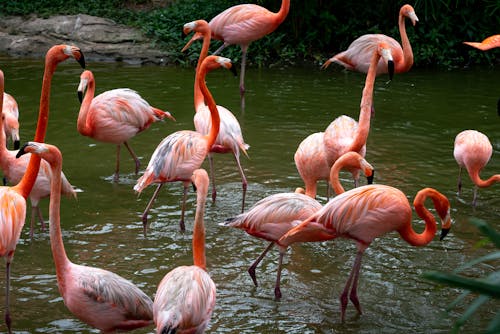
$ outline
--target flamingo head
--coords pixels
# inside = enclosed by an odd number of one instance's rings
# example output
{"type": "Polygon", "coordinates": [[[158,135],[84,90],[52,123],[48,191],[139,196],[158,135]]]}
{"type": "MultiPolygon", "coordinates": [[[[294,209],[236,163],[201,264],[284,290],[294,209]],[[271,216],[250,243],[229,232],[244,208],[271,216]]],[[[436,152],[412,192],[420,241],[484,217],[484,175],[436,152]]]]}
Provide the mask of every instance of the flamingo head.
{"type": "Polygon", "coordinates": [[[47,53],[46,59],[54,60],[57,62],[61,62],[71,57],[75,59],[79,63],[82,68],[85,68],[85,60],[84,56],[82,52],[79,47],[68,45],[64,45],[60,44],[62,45],[57,45],[52,47],[47,53]]]}
{"type": "Polygon", "coordinates": [[[193,42],[197,40],[202,39],[204,35],[208,34],[209,37],[211,33],[211,32],[210,28],[208,24],[205,20],[197,20],[185,24],[183,27],[183,36],[185,36],[194,31],[195,33],[182,49],[181,52],[183,52],[189,48],[193,42]]]}
{"type": "Polygon", "coordinates": [[[389,77],[390,80],[392,80],[394,73],[394,62],[391,49],[386,43],[379,43],[378,50],[379,55],[383,58],[385,62],[387,62],[389,77]]]}
{"type": "Polygon", "coordinates": [[[88,86],[90,82],[93,82],[93,75],[91,71],[87,70],[84,70],[80,76],[80,82],[77,91],[78,96],[80,103],[82,103],[83,97],[88,86]]]}
{"type": "Polygon", "coordinates": [[[48,144],[31,141],[24,144],[20,149],[16,155],[16,159],[23,155],[29,153],[36,154],[38,155],[52,165],[60,163],[62,156],[60,150],[55,146],[48,144]]]}
{"type": "Polygon", "coordinates": [[[19,124],[19,122],[17,118],[13,115],[9,113],[2,113],[2,117],[3,121],[5,134],[10,136],[14,144],[14,149],[19,149],[20,145],[19,124]]]}
{"type": "Polygon", "coordinates": [[[230,59],[224,57],[211,55],[205,58],[202,63],[202,68],[204,68],[208,71],[210,71],[218,68],[223,67],[231,71],[235,76],[237,75],[236,70],[233,65],[230,59]]]}
{"type": "Polygon", "coordinates": [[[367,161],[363,158],[361,156],[360,163],[361,169],[362,169],[367,179],[367,183],[369,184],[373,184],[375,171],[372,165],[367,161]]]}
{"type": "Polygon", "coordinates": [[[414,9],[411,5],[407,4],[403,6],[402,6],[400,10],[400,16],[407,17],[411,20],[413,26],[417,25],[416,24],[419,20],[416,14],[414,9]]]}
{"type": "Polygon", "coordinates": [[[443,240],[450,230],[452,222],[450,212],[450,204],[448,198],[442,194],[436,191],[436,197],[432,198],[437,213],[441,220],[441,231],[440,240],[443,240]]]}

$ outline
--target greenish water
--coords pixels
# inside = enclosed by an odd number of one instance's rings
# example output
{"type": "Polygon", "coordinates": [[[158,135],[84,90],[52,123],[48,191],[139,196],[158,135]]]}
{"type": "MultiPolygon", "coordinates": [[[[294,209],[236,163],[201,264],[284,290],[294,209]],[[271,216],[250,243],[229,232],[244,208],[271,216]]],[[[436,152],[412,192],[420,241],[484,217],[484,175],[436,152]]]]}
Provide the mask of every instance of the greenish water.
{"type": "MultiPolygon", "coordinates": [[[[471,208],[472,184],[466,177],[460,199],[456,194],[458,168],[452,154],[454,138],[458,132],[468,128],[480,130],[489,136],[494,148],[492,159],[482,173],[484,179],[500,171],[500,120],[495,109],[500,93],[500,68],[470,68],[451,71],[417,70],[398,75],[388,84],[385,76],[379,77],[375,89],[375,112],[367,145],[367,160],[377,169],[375,182],[394,186],[405,192],[410,201],[419,189],[430,186],[447,195],[452,205],[453,230],[443,242],[436,240],[424,248],[411,247],[393,233],[374,241],[364,256],[359,295],[364,314],[358,317],[349,304],[346,323],[341,323],[338,298],[350,271],[356,250],[352,241],[344,240],[296,245],[289,250],[282,280],[283,299],[276,303],[273,292],[278,252],[271,251],[257,271],[260,286],[255,288],[245,269],[267,245],[264,241],[252,238],[241,231],[217,225],[240,211],[241,185],[232,155],[215,155],[219,195],[215,204],[208,200],[206,214],[208,270],[217,285],[217,302],[209,332],[218,333],[446,333],[470,300],[448,314],[445,307],[461,292],[456,289],[438,287],[420,277],[427,270],[450,271],[459,265],[492,249],[474,247],[482,235],[468,222],[470,216],[482,218],[498,229],[500,212],[499,184],[479,191],[478,207],[471,208]]],[[[144,238],[140,216],[155,187],[149,187],[139,198],[132,189],[137,178],[133,172],[133,162],[122,149],[122,178],[118,184],[112,182],[116,148],[82,136],[75,130],[79,104],[76,93],[81,70],[73,61],[60,64],[53,81],[50,121],[46,141],[60,147],[64,157],[64,171],[71,183],[79,189],[78,200],[63,199],[61,211],[63,233],[68,255],[73,262],[105,268],[133,281],[152,297],[163,275],[177,266],[191,263],[191,228],[194,215],[195,195],[190,192],[185,235],[178,231],[182,185],[176,182],[164,186],[151,212],[148,238],[144,238]]],[[[311,133],[321,131],[337,116],[346,114],[357,119],[365,75],[332,68],[322,72],[317,68],[251,69],[247,72],[246,111],[242,113],[239,106],[238,79],[221,69],[209,74],[207,81],[217,103],[230,109],[240,121],[246,142],[250,145],[249,158],[241,157],[248,180],[247,208],[260,199],[274,193],[290,191],[303,184],[294,166],[293,156],[298,144],[311,133]]],[[[37,230],[32,241],[26,226],[16,252],[12,268],[11,311],[15,333],[83,333],[96,332],[74,318],[64,305],[58,291],[47,232],[37,230]]],[[[89,62],[86,66],[95,73],[97,93],[113,88],[128,87],[136,90],[153,105],[170,111],[178,122],[157,123],[130,142],[141,159],[143,171],[154,149],[163,138],[174,131],[194,128],[192,90],[194,70],[166,67],[136,67],[89,62]]],[[[20,109],[22,141],[32,139],[36,124],[43,68],[42,61],[0,58],[0,67],[5,72],[6,90],[17,99],[20,109]]],[[[481,308],[466,327],[470,333],[485,326],[498,310],[499,303],[491,302],[481,308]]],[[[499,267],[498,263],[476,267],[469,275],[482,276],[499,267]]],[[[346,188],[352,188],[350,176],[343,173],[342,178],[346,188]]],[[[325,202],[326,185],[319,185],[320,201],[325,202]]],[[[48,199],[41,202],[44,215],[48,218],[48,199]]],[[[3,301],[5,281],[2,274],[0,294],[3,301]]],[[[152,333],[153,327],[135,332],[152,333]]],[[[414,226],[422,223],[415,215],[414,226]]]]}

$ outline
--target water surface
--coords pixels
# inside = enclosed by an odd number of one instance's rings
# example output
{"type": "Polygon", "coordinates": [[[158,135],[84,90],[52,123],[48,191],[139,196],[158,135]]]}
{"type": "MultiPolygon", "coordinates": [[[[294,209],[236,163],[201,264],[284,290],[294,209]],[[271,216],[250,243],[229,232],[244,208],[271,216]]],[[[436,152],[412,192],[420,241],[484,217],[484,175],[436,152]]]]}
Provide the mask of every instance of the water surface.
{"type": "MultiPolygon", "coordinates": [[[[208,200],[206,214],[208,270],[217,285],[217,302],[209,331],[215,333],[430,333],[446,333],[464,307],[446,313],[446,307],[461,291],[440,287],[420,277],[427,270],[450,271],[466,261],[492,250],[490,246],[478,249],[475,245],[482,237],[468,219],[473,216],[486,220],[498,229],[500,210],[499,185],[480,190],[477,208],[471,206],[473,186],[466,176],[461,197],[456,194],[458,168],[452,154],[454,137],[464,129],[476,129],[488,135],[494,147],[494,156],[482,173],[484,179],[500,171],[500,120],[495,109],[500,93],[500,68],[470,68],[446,71],[414,69],[408,73],[398,75],[389,83],[384,75],[376,81],[374,102],[375,112],[367,145],[367,158],[377,170],[375,182],[394,186],[406,193],[411,202],[419,188],[434,187],[449,197],[452,206],[453,226],[448,238],[441,242],[437,238],[426,247],[416,248],[408,245],[395,232],[375,240],[364,255],[359,291],[363,315],[357,316],[352,305],[348,306],[346,323],[341,323],[338,298],[350,271],[356,250],[352,241],[345,240],[295,245],[288,252],[282,280],[282,301],[275,301],[273,292],[278,253],[271,251],[256,272],[260,286],[255,288],[245,269],[266,246],[265,242],[246,235],[243,231],[221,227],[218,223],[240,212],[241,183],[232,155],[215,156],[219,192],[215,204],[208,200]]],[[[63,170],[71,183],[79,189],[78,200],[63,199],[61,211],[63,233],[68,256],[76,263],[106,268],[131,280],[152,297],[163,275],[177,266],[191,263],[191,232],[196,195],[190,192],[186,219],[187,233],[182,235],[178,227],[182,187],[179,182],[165,185],[151,212],[148,238],[143,237],[140,216],[154,190],[151,186],[139,198],[132,188],[137,178],[133,171],[133,163],[126,150],[122,150],[122,177],[118,184],[112,182],[115,160],[115,147],[81,136],[75,128],[79,105],[76,93],[81,69],[72,60],[60,65],[53,81],[50,121],[46,141],[59,146],[64,156],[63,170]]],[[[238,80],[227,71],[219,70],[209,74],[206,81],[217,102],[233,111],[242,126],[246,142],[250,145],[249,158],[241,157],[248,180],[247,208],[260,199],[271,194],[293,190],[303,184],[294,166],[293,156],[298,145],[309,134],[324,130],[335,117],[345,114],[357,119],[365,75],[332,68],[322,72],[317,68],[251,69],[247,73],[246,111],[242,113],[239,106],[238,80]]],[[[16,333],[82,333],[97,332],[75,319],[65,307],[58,291],[47,232],[37,230],[31,241],[26,226],[17,249],[12,268],[11,311],[16,333]]],[[[194,129],[192,91],[194,69],[90,63],[86,66],[95,73],[97,92],[120,87],[134,88],[155,107],[168,109],[178,121],[157,123],[131,141],[131,145],[140,157],[143,171],[158,143],[174,130],[194,129]]],[[[33,139],[43,70],[41,60],[0,59],[6,79],[6,90],[17,99],[20,109],[22,140],[33,139]]],[[[482,307],[466,327],[470,332],[485,326],[498,309],[498,301],[482,307]]],[[[493,264],[479,266],[469,273],[473,276],[483,276],[496,269],[493,264]]],[[[353,188],[350,174],[342,174],[346,189],[353,188]]],[[[319,200],[325,204],[326,184],[320,184],[319,200]]],[[[44,215],[48,218],[48,199],[41,202],[44,215]]],[[[414,228],[421,230],[422,221],[414,215],[414,228]]],[[[2,301],[5,280],[0,278],[2,301]]],[[[153,327],[135,332],[152,333],[153,327]]]]}

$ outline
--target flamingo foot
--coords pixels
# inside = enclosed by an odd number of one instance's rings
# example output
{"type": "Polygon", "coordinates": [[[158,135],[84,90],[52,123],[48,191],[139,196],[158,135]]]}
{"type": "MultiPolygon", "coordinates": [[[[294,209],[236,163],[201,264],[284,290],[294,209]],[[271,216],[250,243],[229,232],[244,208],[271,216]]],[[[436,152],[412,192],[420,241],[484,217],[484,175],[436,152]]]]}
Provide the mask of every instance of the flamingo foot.
{"type": "Polygon", "coordinates": [[[5,316],[5,321],[8,331],[9,334],[13,333],[12,332],[11,327],[12,320],[11,322],[10,312],[8,311],[6,311],[5,316]]]}
{"type": "Polygon", "coordinates": [[[344,322],[345,318],[345,314],[347,306],[348,300],[347,295],[347,291],[344,291],[340,297],[341,309],[341,322],[344,322]]]}
{"type": "Polygon", "coordinates": [[[362,314],[361,308],[357,294],[357,292],[353,290],[351,290],[350,297],[350,299],[353,304],[356,308],[359,314],[362,314]]]}
{"type": "Polygon", "coordinates": [[[217,193],[215,187],[213,187],[212,190],[212,201],[215,202],[216,200],[217,193]]]}
{"type": "Polygon", "coordinates": [[[114,172],[113,178],[113,182],[118,183],[119,181],[119,174],[117,171],[115,174],[114,172]]]}
{"type": "Polygon", "coordinates": [[[142,215],[143,229],[144,236],[147,236],[147,224],[148,220],[147,213],[145,213],[142,215]]]}

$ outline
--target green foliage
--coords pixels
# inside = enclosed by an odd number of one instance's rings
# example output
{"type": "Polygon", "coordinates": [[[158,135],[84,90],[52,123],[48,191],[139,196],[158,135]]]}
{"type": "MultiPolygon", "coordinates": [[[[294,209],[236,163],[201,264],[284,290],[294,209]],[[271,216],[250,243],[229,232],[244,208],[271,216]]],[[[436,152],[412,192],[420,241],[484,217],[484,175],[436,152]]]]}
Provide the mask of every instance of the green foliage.
{"type": "MultiPolygon", "coordinates": [[[[481,306],[485,304],[493,298],[500,299],[500,270],[491,273],[485,277],[475,279],[466,277],[459,274],[472,267],[478,264],[486,262],[497,261],[500,259],[500,250],[496,251],[468,262],[453,271],[453,273],[445,273],[435,271],[424,273],[425,278],[447,285],[456,287],[467,290],[448,306],[449,311],[456,306],[461,304],[470,294],[474,293],[479,294],[471,303],[461,316],[455,323],[453,330],[454,334],[459,330],[472,315],[478,311],[481,306]]],[[[486,235],[495,246],[500,249],[500,234],[484,221],[477,219],[472,219],[471,222],[478,227],[481,232],[486,235]]],[[[487,333],[500,333],[500,311],[496,311],[498,312],[485,331],[487,333]]]]}
{"type": "MultiPolygon", "coordinates": [[[[294,64],[306,62],[317,65],[334,54],[346,49],[355,38],[368,33],[382,33],[400,40],[397,24],[400,7],[409,1],[386,0],[382,1],[365,0],[355,1],[325,0],[291,0],[291,9],[285,22],[273,33],[250,45],[248,59],[250,65],[294,64]]],[[[34,13],[40,16],[48,16],[54,14],[76,14],[80,13],[111,18],[117,22],[138,27],[155,40],[157,46],[172,54],[177,65],[195,62],[201,43],[195,43],[185,56],[180,51],[187,39],[181,36],[182,24],[198,19],[209,20],[228,7],[242,3],[255,3],[275,12],[279,10],[281,0],[256,0],[252,1],[218,0],[137,0],[133,1],[105,0],[10,0],[5,2],[2,15],[26,15],[34,13]]],[[[488,36],[500,33],[500,0],[414,0],[413,6],[420,20],[414,28],[407,21],[407,30],[414,52],[415,66],[433,66],[456,67],[477,64],[492,64],[498,60],[498,50],[483,52],[464,45],[462,41],[481,41],[488,36]]],[[[231,46],[224,50],[224,55],[238,61],[240,56],[239,46],[231,46]]],[[[213,41],[212,51],[219,46],[221,42],[213,41]]]]}

